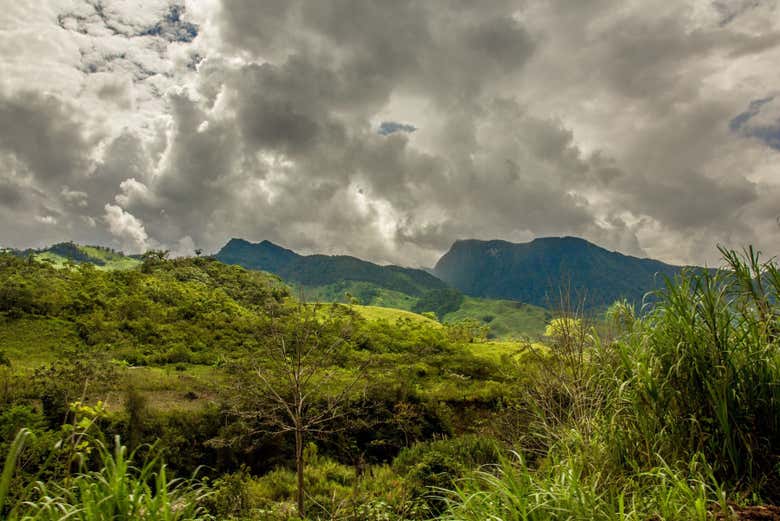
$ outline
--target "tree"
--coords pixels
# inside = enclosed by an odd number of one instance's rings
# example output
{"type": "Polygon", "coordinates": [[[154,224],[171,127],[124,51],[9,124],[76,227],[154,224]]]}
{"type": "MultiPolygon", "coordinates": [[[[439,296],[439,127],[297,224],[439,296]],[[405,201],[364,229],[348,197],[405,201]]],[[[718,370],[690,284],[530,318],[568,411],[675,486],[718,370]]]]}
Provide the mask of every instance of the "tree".
{"type": "Polygon", "coordinates": [[[582,338],[586,334],[582,319],[581,318],[559,317],[551,320],[546,326],[544,336],[549,338],[552,342],[564,342],[571,338],[582,338]]]}
{"type": "Polygon", "coordinates": [[[447,324],[446,328],[449,339],[454,342],[477,343],[483,342],[487,340],[490,330],[489,326],[471,318],[467,318],[453,323],[447,324]]]}
{"type": "Polygon", "coordinates": [[[329,424],[344,414],[344,407],[350,399],[355,385],[364,377],[367,362],[358,362],[347,369],[344,364],[349,354],[349,340],[353,326],[352,316],[336,303],[323,310],[320,306],[298,303],[290,313],[274,319],[265,343],[253,365],[252,378],[240,382],[238,393],[241,415],[259,419],[265,432],[294,433],[297,483],[296,500],[299,517],[305,518],[304,489],[304,448],[308,437],[329,432],[329,424]]]}

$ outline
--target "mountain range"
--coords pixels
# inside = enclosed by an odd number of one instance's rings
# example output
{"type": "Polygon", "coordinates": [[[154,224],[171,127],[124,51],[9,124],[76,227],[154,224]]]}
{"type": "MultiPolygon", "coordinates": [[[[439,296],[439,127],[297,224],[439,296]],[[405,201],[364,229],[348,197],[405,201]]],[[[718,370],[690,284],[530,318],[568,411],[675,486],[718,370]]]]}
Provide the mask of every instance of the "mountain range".
{"type": "Polygon", "coordinates": [[[215,255],[222,262],[273,272],[288,281],[315,289],[335,284],[347,288],[349,284],[366,283],[387,290],[418,297],[449,287],[471,297],[511,300],[552,309],[561,305],[561,295],[565,294],[587,309],[602,308],[621,298],[640,304],[646,294],[662,286],[667,277],[672,278],[684,268],[656,260],[626,255],[600,247],[583,239],[574,237],[550,237],[535,239],[526,243],[514,243],[498,240],[458,240],[436,264],[431,274],[423,270],[393,266],[382,266],[348,256],[301,255],[267,241],[255,244],[239,239],[233,239],[215,255]]]}
{"type": "MultiPolygon", "coordinates": [[[[559,307],[561,294],[569,294],[576,304],[591,310],[600,310],[621,297],[639,305],[648,293],[662,286],[666,277],[673,277],[685,268],[650,259],[630,256],[608,250],[577,237],[550,237],[535,239],[526,243],[514,243],[497,240],[458,240],[431,270],[377,264],[347,255],[302,255],[268,241],[254,243],[234,237],[213,256],[219,261],[276,274],[302,293],[308,300],[348,302],[402,309],[419,313],[432,312],[443,322],[470,319],[488,325],[493,336],[514,336],[539,333],[551,316],[550,311],[559,307]]],[[[57,264],[90,262],[101,269],[129,269],[141,264],[140,256],[129,256],[105,247],[83,246],[68,242],[37,250],[10,250],[15,255],[27,256],[57,264]]]]}

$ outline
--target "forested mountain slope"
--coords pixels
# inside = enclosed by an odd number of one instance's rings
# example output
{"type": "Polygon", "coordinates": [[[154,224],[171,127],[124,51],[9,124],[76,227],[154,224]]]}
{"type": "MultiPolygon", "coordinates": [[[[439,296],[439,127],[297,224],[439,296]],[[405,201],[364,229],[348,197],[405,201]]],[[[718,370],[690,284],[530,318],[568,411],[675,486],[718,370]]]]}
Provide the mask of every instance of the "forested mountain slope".
{"type": "Polygon", "coordinates": [[[433,272],[440,278],[469,296],[515,300],[554,309],[558,304],[561,291],[576,299],[585,298],[586,307],[605,307],[621,297],[639,304],[646,293],[663,286],[665,278],[677,276],[683,268],[651,259],[639,258],[604,249],[583,239],[572,237],[549,237],[518,244],[497,240],[490,241],[472,240],[456,241],[451,248],[436,264],[433,272]]]}

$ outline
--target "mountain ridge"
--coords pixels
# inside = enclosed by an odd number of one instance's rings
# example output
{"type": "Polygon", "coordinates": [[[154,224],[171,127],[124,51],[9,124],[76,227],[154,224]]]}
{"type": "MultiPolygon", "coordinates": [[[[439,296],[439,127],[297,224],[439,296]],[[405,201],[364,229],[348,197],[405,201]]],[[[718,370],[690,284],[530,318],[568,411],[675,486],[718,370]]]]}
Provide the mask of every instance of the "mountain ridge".
{"type": "Polygon", "coordinates": [[[215,258],[227,264],[237,264],[250,269],[258,269],[272,272],[286,280],[307,286],[323,286],[340,282],[345,280],[369,282],[390,290],[400,291],[409,295],[420,296],[431,290],[446,289],[447,285],[437,277],[424,270],[393,265],[381,265],[347,255],[326,255],[320,254],[302,255],[266,240],[256,243],[252,243],[243,239],[232,238],[216,253],[215,258]]]}

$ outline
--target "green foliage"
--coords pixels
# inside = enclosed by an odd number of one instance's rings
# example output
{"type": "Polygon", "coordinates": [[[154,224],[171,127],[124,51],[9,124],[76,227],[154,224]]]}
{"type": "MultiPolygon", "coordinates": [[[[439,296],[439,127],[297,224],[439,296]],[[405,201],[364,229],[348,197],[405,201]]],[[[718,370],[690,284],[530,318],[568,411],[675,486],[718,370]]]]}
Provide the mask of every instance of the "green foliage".
{"type": "Polygon", "coordinates": [[[470,319],[465,319],[460,321],[452,323],[448,323],[446,326],[448,337],[454,342],[470,343],[483,342],[488,339],[489,326],[486,325],[476,320],[470,319]]]}
{"type": "Polygon", "coordinates": [[[551,320],[545,328],[544,336],[554,345],[569,342],[584,342],[589,333],[587,325],[583,323],[583,319],[568,317],[559,317],[551,320]]]}
{"type": "Polygon", "coordinates": [[[393,463],[394,469],[404,476],[413,495],[424,498],[429,509],[434,513],[441,513],[445,505],[440,493],[446,489],[452,489],[467,473],[484,465],[493,465],[499,462],[500,454],[497,443],[493,440],[482,436],[464,436],[458,438],[419,443],[401,452],[393,463]]]}
{"type": "Polygon", "coordinates": [[[57,323],[61,333],[52,331],[52,340],[81,351],[87,345],[101,351],[109,351],[133,365],[149,363],[211,362],[216,352],[243,349],[252,345],[250,332],[262,327],[267,313],[279,307],[289,293],[279,280],[264,274],[221,264],[209,258],[158,260],[143,273],[136,270],[101,272],[86,264],[67,270],[59,270],[37,262],[29,263],[5,254],[0,259],[0,279],[11,283],[0,285],[0,311],[5,310],[9,321],[0,331],[0,349],[8,349],[9,355],[25,359],[41,354],[39,350],[23,352],[18,343],[28,346],[46,337],[37,324],[10,335],[4,335],[35,317],[45,317],[44,328],[53,329],[57,323]],[[79,338],[68,338],[67,329],[74,330],[79,338]]]}
{"type": "Polygon", "coordinates": [[[635,307],[630,304],[627,300],[623,299],[615,302],[609,306],[605,313],[605,318],[608,326],[612,328],[613,332],[620,334],[628,332],[633,328],[637,318],[635,307]]]}
{"type": "Polygon", "coordinates": [[[17,465],[17,462],[23,450],[24,444],[31,432],[26,429],[20,429],[16,436],[8,451],[0,477],[0,515],[4,514],[5,501],[8,497],[11,486],[12,477],[17,465]]]}
{"type": "Polygon", "coordinates": [[[535,456],[536,466],[527,465],[524,459],[503,463],[500,472],[481,473],[476,479],[453,485],[446,519],[598,519],[662,519],[667,520],[712,519],[717,511],[726,519],[736,497],[775,498],[779,482],[774,463],[780,451],[780,414],[778,336],[780,274],[774,264],[761,262],[757,253],[747,250],[743,255],[723,250],[727,268],[717,272],[694,270],[684,273],[657,293],[655,308],[639,319],[630,305],[622,301],[609,308],[608,317],[615,338],[606,345],[579,316],[567,317],[551,326],[549,351],[540,356],[545,372],[524,397],[529,430],[516,441],[535,456]]]}
{"type": "Polygon", "coordinates": [[[435,317],[432,318],[423,314],[418,314],[398,309],[383,307],[371,306],[354,305],[350,308],[367,320],[377,322],[383,322],[387,324],[414,322],[433,328],[441,328],[440,324],[436,321],[435,317]]]}
{"type": "Polygon", "coordinates": [[[79,264],[90,264],[100,270],[115,270],[132,269],[137,267],[142,263],[139,259],[131,257],[110,248],[99,246],[84,246],[70,242],[54,244],[47,248],[36,250],[12,251],[14,255],[20,258],[29,258],[48,263],[55,268],[64,268],[79,264]]]}
{"type": "Polygon", "coordinates": [[[68,419],[72,402],[102,394],[114,386],[116,379],[115,368],[100,356],[90,356],[86,353],[81,356],[72,356],[60,359],[47,365],[36,367],[31,379],[32,386],[40,400],[43,409],[43,413],[49,422],[50,426],[55,427],[68,419]]]}
{"type": "Polygon", "coordinates": [[[206,499],[207,509],[219,519],[239,518],[248,515],[255,506],[253,497],[250,490],[250,483],[251,477],[246,466],[241,466],[237,472],[226,474],[215,480],[211,485],[212,493],[206,499]]]}
{"type": "Polygon", "coordinates": [[[422,461],[430,454],[436,454],[446,459],[451,460],[463,468],[475,469],[485,465],[497,464],[500,459],[499,445],[497,441],[488,437],[480,435],[466,435],[453,438],[418,443],[400,452],[393,462],[393,467],[401,474],[408,474],[422,461]]]}
{"type": "Polygon", "coordinates": [[[316,384],[306,397],[310,413],[328,409],[332,392],[347,389],[342,405],[310,439],[318,442],[304,451],[306,487],[311,518],[348,520],[481,519],[711,520],[740,504],[780,498],[780,387],[780,272],[750,249],[743,255],[724,250],[725,270],[685,272],[652,297],[653,306],[638,314],[630,301],[613,302],[598,328],[576,313],[553,318],[529,306],[464,299],[456,313],[469,307],[473,320],[454,327],[408,311],[360,305],[301,306],[278,278],[204,258],[167,260],[164,255],[149,256],[139,270],[101,271],[87,264],[60,266],[0,255],[0,349],[12,364],[0,366],[0,452],[12,470],[0,479],[0,494],[9,519],[100,519],[129,517],[155,519],[295,519],[292,438],[268,432],[274,405],[258,384],[258,370],[268,369],[270,349],[283,337],[286,362],[298,337],[309,331],[330,356],[306,358],[318,366],[308,381],[316,384]],[[550,322],[544,343],[485,341],[487,328],[502,322],[510,306],[541,323],[550,322]],[[168,468],[185,475],[206,464],[211,492],[195,482],[170,483],[168,468]],[[106,447],[98,441],[120,433],[134,451],[106,447]],[[507,461],[492,435],[523,455],[507,461]],[[236,394],[254,405],[241,410],[233,390],[250,382],[236,394]],[[295,310],[305,310],[309,327],[296,318],[295,310]],[[364,370],[366,378],[358,387],[348,385],[364,370]],[[12,443],[19,432],[25,433],[24,443],[12,443]],[[153,451],[145,443],[160,440],[153,451]]]}
{"type": "Polygon", "coordinates": [[[417,299],[411,295],[382,287],[376,284],[363,281],[343,280],[329,284],[317,286],[300,286],[300,290],[308,301],[331,302],[338,302],[348,304],[356,304],[370,306],[376,306],[406,310],[411,310],[417,299]]]}

